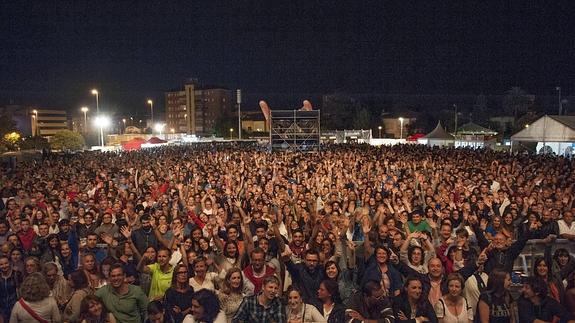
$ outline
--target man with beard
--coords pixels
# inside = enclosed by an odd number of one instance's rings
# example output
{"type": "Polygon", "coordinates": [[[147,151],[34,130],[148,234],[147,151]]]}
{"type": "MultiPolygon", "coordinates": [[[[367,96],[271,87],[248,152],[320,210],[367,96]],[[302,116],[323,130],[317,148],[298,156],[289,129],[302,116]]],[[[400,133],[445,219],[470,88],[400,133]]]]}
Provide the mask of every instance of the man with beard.
{"type": "Polygon", "coordinates": [[[265,260],[265,251],[260,248],[256,248],[250,252],[250,265],[244,268],[243,271],[245,278],[249,280],[254,286],[254,293],[259,293],[262,287],[263,282],[266,277],[273,276],[275,272],[274,267],[268,265],[265,260]]]}
{"type": "Polygon", "coordinates": [[[121,264],[115,264],[111,266],[110,272],[109,283],[95,292],[95,295],[101,298],[104,305],[108,311],[112,313],[118,322],[123,322],[128,323],[132,322],[137,323],[144,322],[146,318],[148,301],[146,296],[140,287],[129,284],[125,282],[125,275],[121,264]]]}
{"type": "Polygon", "coordinates": [[[317,291],[321,282],[324,278],[324,274],[319,268],[319,255],[316,250],[310,249],[304,253],[304,263],[294,264],[289,257],[285,263],[286,267],[291,275],[293,284],[297,289],[301,291],[302,299],[305,303],[311,303],[315,300],[317,291]]]}
{"type": "Polygon", "coordinates": [[[141,228],[138,229],[132,232],[132,240],[135,244],[136,248],[140,254],[143,254],[149,246],[153,246],[157,250],[159,245],[153,228],[152,228],[150,216],[145,214],[141,219],[141,228]]]}

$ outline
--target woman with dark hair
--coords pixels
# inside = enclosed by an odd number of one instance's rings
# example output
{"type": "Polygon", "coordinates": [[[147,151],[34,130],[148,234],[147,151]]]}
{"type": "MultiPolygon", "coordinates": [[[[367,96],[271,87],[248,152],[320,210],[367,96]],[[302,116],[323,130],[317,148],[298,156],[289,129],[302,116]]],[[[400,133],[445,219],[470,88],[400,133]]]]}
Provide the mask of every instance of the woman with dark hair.
{"type": "Polygon", "coordinates": [[[19,322],[33,322],[37,321],[42,322],[42,320],[49,322],[60,322],[61,318],[57,302],[50,294],[50,289],[44,277],[41,273],[33,273],[24,280],[20,288],[20,294],[21,298],[15,304],[10,317],[10,322],[14,323],[19,322]]]}
{"type": "Polygon", "coordinates": [[[354,293],[357,289],[355,282],[356,281],[357,271],[352,268],[347,269],[342,271],[338,265],[335,261],[330,260],[325,263],[324,268],[324,273],[326,278],[332,280],[338,284],[339,288],[339,292],[343,299],[346,299],[354,293]]]}
{"type": "Polygon", "coordinates": [[[176,323],[181,323],[186,315],[191,312],[191,298],[194,292],[194,291],[189,284],[189,276],[188,267],[185,263],[180,263],[174,267],[171,287],[166,291],[164,301],[165,307],[167,311],[173,318],[176,323]]]}
{"type": "Polygon", "coordinates": [[[194,293],[192,297],[192,309],[191,314],[188,314],[184,319],[183,323],[197,323],[201,322],[210,323],[225,323],[227,322],[225,313],[221,309],[219,300],[214,292],[206,289],[202,289],[194,293]]]}
{"type": "Polygon", "coordinates": [[[217,294],[223,311],[225,312],[228,322],[230,322],[237,311],[244,297],[253,295],[253,288],[246,290],[245,285],[246,281],[243,276],[241,269],[233,267],[227,273],[222,284],[223,286],[217,294]]]}
{"type": "Polygon", "coordinates": [[[422,274],[428,274],[428,269],[427,262],[436,255],[433,245],[429,236],[426,232],[421,232],[417,231],[409,234],[400,249],[400,260],[414,270],[422,274]],[[422,244],[422,247],[412,244],[416,243],[422,244]]]}
{"type": "Polygon", "coordinates": [[[60,263],[60,240],[57,234],[50,234],[45,240],[46,242],[45,249],[40,259],[44,263],[49,262],[53,262],[60,263]]]}
{"type": "Polygon", "coordinates": [[[574,315],[570,313],[554,299],[548,296],[548,285],[544,280],[538,277],[527,277],[523,284],[521,297],[517,300],[519,311],[519,322],[555,322],[557,317],[562,322],[573,322],[574,315]]]}
{"type": "Polygon", "coordinates": [[[309,304],[305,304],[302,299],[300,291],[292,286],[290,286],[287,291],[287,303],[286,314],[288,322],[308,323],[315,322],[327,322],[323,316],[318,310],[315,306],[309,304]]]}
{"type": "Polygon", "coordinates": [[[393,297],[400,294],[401,284],[401,274],[389,263],[391,251],[385,247],[381,246],[377,246],[374,250],[373,260],[370,259],[368,265],[362,278],[362,285],[369,280],[381,281],[384,288],[384,292],[387,297],[393,297]]]}
{"type": "Polygon", "coordinates": [[[113,314],[108,312],[103,303],[101,299],[97,296],[90,294],[83,299],[81,303],[81,312],[80,323],[115,323],[117,322],[113,314]]]}
{"type": "Polygon", "coordinates": [[[145,322],[148,323],[174,323],[176,322],[171,316],[167,310],[166,312],[164,305],[159,300],[155,300],[148,303],[147,309],[148,317],[145,322]]]}
{"type": "Polygon", "coordinates": [[[72,250],[71,245],[66,242],[62,242],[60,245],[60,262],[64,276],[64,277],[68,277],[72,272],[78,269],[78,253],[72,250]]]}
{"type": "Polygon", "coordinates": [[[68,303],[65,308],[63,315],[64,319],[70,322],[76,322],[80,314],[81,307],[81,303],[84,298],[92,292],[89,287],[89,283],[86,275],[83,271],[79,270],[71,273],[70,276],[70,283],[73,289],[72,295],[68,303]]]}
{"type": "Polygon", "coordinates": [[[325,320],[329,323],[335,323],[344,322],[345,318],[345,307],[342,303],[339,293],[338,285],[336,281],[329,279],[327,279],[321,282],[317,293],[319,302],[316,305],[316,306],[325,320]]]}
{"type": "Polygon", "coordinates": [[[99,267],[97,263],[95,255],[92,253],[87,253],[82,256],[82,269],[86,274],[88,278],[90,287],[94,290],[98,289],[105,285],[106,281],[101,274],[99,267]]]}
{"type": "Polygon", "coordinates": [[[4,321],[8,321],[12,309],[18,298],[17,297],[18,289],[22,282],[23,276],[21,272],[13,269],[7,256],[0,255],[0,307],[2,311],[0,314],[3,317],[4,321]]]}
{"type": "Polygon", "coordinates": [[[556,300],[557,302],[562,303],[564,295],[564,286],[561,281],[561,279],[555,276],[552,271],[552,267],[550,262],[543,257],[536,257],[533,263],[533,276],[540,278],[547,283],[547,287],[550,297],[556,300]]]}
{"type": "Polygon", "coordinates": [[[423,283],[418,276],[410,276],[406,278],[403,289],[400,295],[393,299],[393,310],[396,320],[395,322],[430,322],[434,323],[438,321],[433,307],[427,298],[423,296],[423,283]]]}
{"type": "Polygon", "coordinates": [[[482,323],[507,323],[516,322],[512,308],[514,304],[511,296],[509,290],[511,283],[511,277],[509,273],[501,269],[495,269],[490,273],[486,289],[486,291],[482,292],[479,299],[476,316],[478,316],[478,321],[482,323]]]}
{"type": "Polygon", "coordinates": [[[10,262],[13,269],[23,273],[25,272],[25,265],[23,259],[23,252],[20,248],[15,248],[11,250],[10,255],[10,262]]]}
{"type": "MultiPolygon", "coordinates": [[[[568,250],[564,248],[559,248],[555,250],[552,258],[553,262],[552,271],[556,276],[564,281],[574,272],[575,268],[575,259],[570,255],[568,250]]],[[[547,253],[545,257],[548,257],[547,253]]],[[[549,252],[550,255],[550,249],[549,252]]]]}

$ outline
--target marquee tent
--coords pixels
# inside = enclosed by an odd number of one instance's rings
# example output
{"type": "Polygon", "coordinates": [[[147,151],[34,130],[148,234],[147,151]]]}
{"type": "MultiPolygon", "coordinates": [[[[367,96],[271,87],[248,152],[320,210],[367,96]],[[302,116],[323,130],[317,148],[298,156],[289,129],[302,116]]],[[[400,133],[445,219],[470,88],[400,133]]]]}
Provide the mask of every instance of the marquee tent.
{"type": "Polygon", "coordinates": [[[512,146],[514,142],[537,142],[537,152],[542,153],[554,153],[560,155],[571,155],[575,146],[575,116],[545,115],[515,134],[511,136],[512,146]]]}
{"type": "Polygon", "coordinates": [[[423,144],[430,146],[437,146],[441,147],[446,146],[453,146],[455,141],[454,136],[446,132],[442,126],[440,120],[435,129],[423,137],[418,139],[418,143],[423,144]]]}

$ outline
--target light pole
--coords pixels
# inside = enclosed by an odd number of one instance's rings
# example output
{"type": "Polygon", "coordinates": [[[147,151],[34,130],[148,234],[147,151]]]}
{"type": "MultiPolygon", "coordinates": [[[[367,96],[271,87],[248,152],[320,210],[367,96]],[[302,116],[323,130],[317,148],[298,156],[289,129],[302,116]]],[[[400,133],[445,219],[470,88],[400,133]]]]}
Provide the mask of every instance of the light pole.
{"type": "Polygon", "coordinates": [[[85,107],[81,107],[81,110],[84,114],[84,133],[87,133],[87,113],[89,110],[88,108],[84,106],[85,107]]]}
{"type": "Polygon", "coordinates": [[[558,115],[561,115],[562,113],[561,91],[561,87],[557,86],[556,89],[557,92],[558,90],[558,100],[559,106],[558,111],[558,115]]]}
{"type": "Polygon", "coordinates": [[[379,138],[382,138],[382,133],[381,135],[382,127],[383,126],[378,126],[379,136],[379,138]]]}
{"type": "Polygon", "coordinates": [[[123,130],[123,131],[125,135],[126,127],[126,120],[124,117],[122,120],[124,129],[123,130]]]}
{"type": "Polygon", "coordinates": [[[403,117],[399,117],[400,127],[400,139],[403,139],[403,129],[404,119],[403,117]]]}
{"type": "Polygon", "coordinates": [[[34,121],[34,136],[37,136],[39,134],[38,127],[38,110],[34,109],[33,111],[34,115],[33,117],[34,121]]]}
{"type": "Polygon", "coordinates": [[[108,117],[104,116],[97,116],[95,120],[96,125],[99,127],[100,131],[100,141],[102,149],[103,149],[105,143],[104,142],[103,128],[106,127],[108,127],[110,123],[110,119],[108,117]]]}
{"type": "Polygon", "coordinates": [[[234,129],[232,128],[229,129],[230,133],[230,140],[233,139],[233,133],[234,129]]]}
{"type": "Polygon", "coordinates": [[[151,116],[152,130],[152,135],[153,133],[154,118],[153,105],[153,101],[150,99],[148,99],[146,103],[150,105],[151,112],[151,116]]]}
{"type": "Polygon", "coordinates": [[[96,89],[92,89],[91,92],[91,94],[95,95],[96,101],[96,115],[99,115],[99,91],[96,89]]]}
{"type": "Polygon", "coordinates": [[[236,100],[238,107],[238,139],[241,140],[242,133],[241,116],[241,91],[242,90],[238,89],[236,91],[236,100]]]}

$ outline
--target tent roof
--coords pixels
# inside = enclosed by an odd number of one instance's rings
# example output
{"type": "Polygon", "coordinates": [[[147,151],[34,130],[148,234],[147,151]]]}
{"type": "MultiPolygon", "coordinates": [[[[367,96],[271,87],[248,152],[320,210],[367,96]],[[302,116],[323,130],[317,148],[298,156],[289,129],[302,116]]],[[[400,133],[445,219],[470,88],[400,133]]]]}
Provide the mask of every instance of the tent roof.
{"type": "Polygon", "coordinates": [[[157,137],[152,137],[146,142],[150,144],[156,144],[164,143],[168,142],[157,137]]]}
{"type": "Polygon", "coordinates": [[[538,142],[542,141],[553,142],[575,142],[575,116],[554,116],[545,115],[515,134],[511,136],[511,141],[525,141],[538,142]]]}
{"type": "Polygon", "coordinates": [[[441,125],[441,121],[439,121],[435,129],[426,135],[424,138],[429,139],[441,139],[454,140],[454,138],[451,134],[447,133],[441,125]]]}
{"type": "Polygon", "coordinates": [[[497,132],[479,125],[472,122],[462,125],[459,129],[457,133],[457,134],[464,135],[479,135],[477,134],[486,135],[497,135],[497,132]]]}

